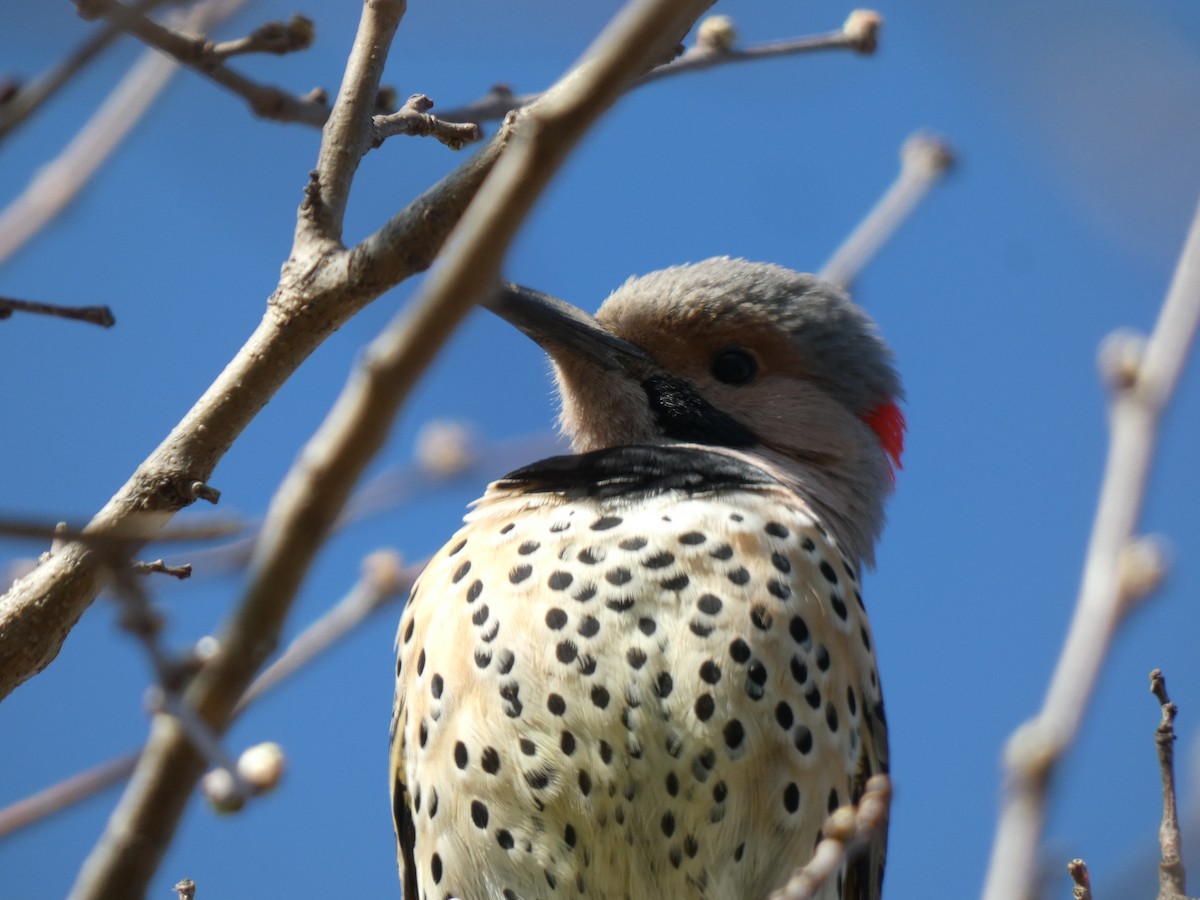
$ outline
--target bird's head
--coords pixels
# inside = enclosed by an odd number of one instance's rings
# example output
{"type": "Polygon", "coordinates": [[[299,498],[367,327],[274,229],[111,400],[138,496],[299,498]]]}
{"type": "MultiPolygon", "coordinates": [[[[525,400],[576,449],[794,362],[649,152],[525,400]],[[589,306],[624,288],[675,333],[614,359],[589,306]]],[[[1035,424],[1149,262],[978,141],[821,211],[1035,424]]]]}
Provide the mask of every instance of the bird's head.
{"type": "Polygon", "coordinates": [[[729,449],[757,458],[819,508],[860,558],[868,560],[883,522],[883,501],[891,489],[903,449],[904,419],[898,405],[903,393],[890,353],[871,319],[840,290],[813,277],[773,265],[717,257],[631,279],[608,298],[594,318],[562,302],[526,291],[500,294],[488,305],[539,342],[553,359],[561,398],[560,424],[578,452],[629,444],[690,443],[729,449]]]}

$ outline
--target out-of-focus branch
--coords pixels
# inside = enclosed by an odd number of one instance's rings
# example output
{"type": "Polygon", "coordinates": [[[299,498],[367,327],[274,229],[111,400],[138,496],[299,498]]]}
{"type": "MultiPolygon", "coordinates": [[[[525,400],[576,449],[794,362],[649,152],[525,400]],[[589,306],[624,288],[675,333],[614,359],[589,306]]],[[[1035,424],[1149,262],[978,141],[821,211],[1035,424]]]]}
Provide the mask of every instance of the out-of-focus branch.
{"type": "Polygon", "coordinates": [[[895,181],[824,266],[818,276],[824,280],[848,289],[868,263],[911,215],[917,205],[954,165],[954,155],[949,145],[939,138],[919,132],[906,139],[901,151],[901,170],[895,181]]]}
{"type": "Polygon", "coordinates": [[[0,297],[0,320],[11,318],[14,311],[86,322],[108,328],[115,324],[115,319],[109,306],[66,306],[4,297],[0,297]]]}
{"type": "Polygon", "coordinates": [[[822,827],[821,837],[809,862],[795,872],[784,886],[770,895],[770,900],[813,900],[824,884],[837,873],[846,860],[865,846],[887,820],[892,792],[890,780],[887,775],[880,774],[868,780],[864,793],[857,805],[840,807],[829,816],[822,827]]]}
{"type": "Polygon", "coordinates": [[[1089,873],[1086,864],[1082,859],[1077,858],[1068,863],[1067,870],[1073,881],[1072,895],[1074,900],[1092,900],[1089,873]]]}
{"type": "MultiPolygon", "coordinates": [[[[124,31],[110,23],[98,28],[60,62],[28,84],[19,86],[9,98],[0,104],[0,142],[24,122],[118,38],[124,31]]],[[[146,13],[161,5],[166,0],[140,0],[131,7],[142,13],[146,13]]]]}
{"type": "MultiPolygon", "coordinates": [[[[425,564],[425,559],[406,567],[393,551],[376,551],[364,559],[360,578],[344,597],[296,636],[281,655],[256,677],[238,703],[234,714],[239,715],[262,696],[293,676],[359,627],[375,613],[406,597],[425,564]]],[[[107,761],[0,809],[0,840],[125,781],[133,774],[141,749],[107,761]]]]}
{"type": "MultiPolygon", "coordinates": [[[[264,118],[322,127],[330,111],[324,103],[293,94],[276,87],[258,83],[225,65],[223,60],[230,55],[229,44],[216,44],[202,37],[194,37],[161,24],[134,8],[116,0],[75,0],[80,15],[86,18],[104,17],[114,26],[132,35],[243,98],[255,113],[264,118]]],[[[285,36],[274,43],[276,53],[305,48],[311,44],[314,34],[310,21],[300,20],[308,26],[296,25],[294,19],[291,27],[281,23],[271,26],[285,36]]],[[[248,38],[233,45],[234,49],[245,43],[265,43],[248,38]]]]}
{"type": "MultiPolygon", "coordinates": [[[[0,213],[0,265],[9,258],[72,200],[129,132],[157,97],[177,68],[174,61],[154,51],[147,51],[139,59],[109,96],[56,159],[42,167],[23,192],[0,213]]],[[[193,7],[182,20],[182,28],[204,30],[234,12],[245,0],[208,0],[193,7]]]]}
{"type": "MultiPolygon", "coordinates": [[[[633,81],[631,89],[666,78],[729,64],[756,61],[827,50],[848,50],[864,55],[874,54],[882,21],[877,12],[857,9],[846,21],[841,29],[828,33],[765,43],[745,48],[736,48],[736,34],[731,20],[725,16],[710,16],[698,27],[695,45],[676,59],[657,66],[633,81]]],[[[511,111],[528,105],[540,97],[540,93],[515,94],[505,85],[496,85],[485,95],[470,103],[443,111],[440,116],[444,121],[480,123],[501,119],[511,111]]]]}
{"type": "Polygon", "coordinates": [[[1117,629],[1129,607],[1156,586],[1166,565],[1154,541],[1135,539],[1161,416],[1178,382],[1200,321],[1200,212],[1198,208],[1154,331],[1148,341],[1122,333],[1110,337],[1101,349],[1101,368],[1110,389],[1110,448],[1074,616],[1039,715],[1020,726],[1009,739],[1004,760],[1006,779],[997,829],[983,900],[1025,900],[1033,895],[1033,881],[1050,784],[1056,763],[1074,740],[1117,629]]]}

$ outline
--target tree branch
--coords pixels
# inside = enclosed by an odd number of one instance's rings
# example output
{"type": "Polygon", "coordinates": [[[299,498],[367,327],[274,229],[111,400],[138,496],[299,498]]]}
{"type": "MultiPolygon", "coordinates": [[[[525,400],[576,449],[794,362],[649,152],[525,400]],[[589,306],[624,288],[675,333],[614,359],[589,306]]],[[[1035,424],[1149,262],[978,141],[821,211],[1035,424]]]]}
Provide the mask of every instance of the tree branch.
{"type": "Polygon", "coordinates": [[[1178,708],[1169,699],[1163,674],[1158,668],[1150,672],[1150,689],[1160,703],[1162,717],[1155,733],[1155,740],[1161,776],[1163,815],[1159,831],[1160,853],[1158,900],[1187,900],[1186,887],[1186,873],[1182,857],[1182,838],[1177,809],[1174,766],[1175,720],[1178,708]]]}
{"type": "Polygon", "coordinates": [[[1160,419],[1179,379],[1200,320],[1200,213],[1198,209],[1153,333],[1146,343],[1122,333],[1108,339],[1101,351],[1101,365],[1111,390],[1109,454],[1074,616],[1040,713],[1013,732],[1005,751],[1006,782],[983,900],[1024,900],[1032,896],[1038,846],[1044,823],[1048,789],[1056,764],[1075,738],[1117,628],[1131,604],[1155,586],[1163,568],[1162,556],[1151,542],[1133,540],[1144,499],[1160,419]]]}
{"type": "Polygon", "coordinates": [[[85,322],[108,328],[115,324],[115,319],[110,308],[104,305],[98,306],[68,306],[0,297],[0,320],[9,319],[15,311],[85,322]]]}

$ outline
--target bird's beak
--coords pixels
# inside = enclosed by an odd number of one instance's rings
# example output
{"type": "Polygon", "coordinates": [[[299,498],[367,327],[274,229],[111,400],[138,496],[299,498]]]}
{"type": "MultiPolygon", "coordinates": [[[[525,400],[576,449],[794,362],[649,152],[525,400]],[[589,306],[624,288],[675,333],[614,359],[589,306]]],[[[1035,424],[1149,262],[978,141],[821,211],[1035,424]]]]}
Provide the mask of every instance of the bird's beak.
{"type": "Polygon", "coordinates": [[[553,357],[563,353],[585,359],[602,368],[634,374],[652,365],[652,359],[637,346],[611,333],[593,316],[555,297],[512,283],[502,282],[482,305],[526,334],[553,357]]]}

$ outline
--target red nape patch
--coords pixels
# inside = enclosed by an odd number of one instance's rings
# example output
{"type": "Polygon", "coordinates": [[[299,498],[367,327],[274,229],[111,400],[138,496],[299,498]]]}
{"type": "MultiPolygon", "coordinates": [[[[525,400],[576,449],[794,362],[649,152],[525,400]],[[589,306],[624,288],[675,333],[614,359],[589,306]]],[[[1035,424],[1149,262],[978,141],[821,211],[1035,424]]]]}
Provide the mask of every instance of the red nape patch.
{"type": "Polygon", "coordinates": [[[873,410],[864,417],[864,421],[876,434],[895,468],[902,468],[901,458],[903,453],[906,424],[903,413],[894,401],[888,401],[873,410]]]}

